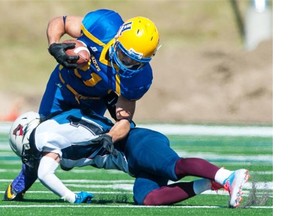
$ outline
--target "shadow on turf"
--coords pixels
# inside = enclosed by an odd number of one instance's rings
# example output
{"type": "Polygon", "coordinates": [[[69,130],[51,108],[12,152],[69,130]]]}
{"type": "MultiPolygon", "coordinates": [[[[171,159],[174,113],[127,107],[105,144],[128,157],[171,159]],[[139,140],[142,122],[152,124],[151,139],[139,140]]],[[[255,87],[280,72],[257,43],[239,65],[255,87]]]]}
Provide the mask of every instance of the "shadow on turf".
{"type": "Polygon", "coordinates": [[[2,200],[3,202],[7,202],[11,203],[14,202],[12,203],[20,202],[18,203],[23,202],[39,203],[54,203],[65,202],[62,200],[56,199],[50,200],[52,199],[24,199],[20,201],[6,201],[2,200]]]}
{"type": "Polygon", "coordinates": [[[27,202],[36,203],[60,203],[58,202],[63,203],[65,202],[63,200],[55,199],[23,199],[22,203],[23,202],[27,202]]]}
{"type": "MultiPolygon", "coordinates": [[[[133,205],[135,203],[130,199],[129,201],[129,197],[127,195],[123,194],[124,195],[110,196],[104,196],[98,195],[93,198],[91,203],[94,204],[117,204],[129,204],[133,205]]],[[[40,203],[68,203],[60,199],[23,199],[23,200],[19,202],[23,202],[40,203]]],[[[16,200],[15,202],[17,202],[16,200]]]]}
{"type": "Polygon", "coordinates": [[[111,196],[103,195],[98,195],[92,199],[92,203],[99,204],[130,204],[134,204],[134,203],[130,198],[129,200],[129,196],[124,194],[120,194],[122,195],[111,196]]]}

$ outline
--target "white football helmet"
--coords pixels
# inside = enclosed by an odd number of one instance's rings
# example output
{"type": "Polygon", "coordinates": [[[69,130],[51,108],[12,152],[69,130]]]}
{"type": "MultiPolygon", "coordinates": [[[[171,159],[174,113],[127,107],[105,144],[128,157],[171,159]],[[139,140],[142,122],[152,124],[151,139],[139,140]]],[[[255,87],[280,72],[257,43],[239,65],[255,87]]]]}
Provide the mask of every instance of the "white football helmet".
{"type": "Polygon", "coordinates": [[[24,156],[23,155],[23,150],[29,150],[30,148],[29,140],[31,133],[40,123],[40,116],[37,112],[30,111],[19,116],[14,122],[11,127],[9,135],[9,142],[11,149],[20,157],[24,156]]]}

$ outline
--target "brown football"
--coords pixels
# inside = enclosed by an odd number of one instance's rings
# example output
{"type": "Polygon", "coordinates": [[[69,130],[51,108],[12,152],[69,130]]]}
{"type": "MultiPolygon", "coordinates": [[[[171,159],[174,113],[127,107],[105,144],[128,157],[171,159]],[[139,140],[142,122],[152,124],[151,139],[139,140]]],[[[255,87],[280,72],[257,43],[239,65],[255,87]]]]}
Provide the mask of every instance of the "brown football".
{"type": "Polygon", "coordinates": [[[67,55],[72,56],[78,55],[79,56],[79,60],[78,58],[77,63],[80,68],[84,66],[89,62],[90,58],[90,53],[86,45],[86,44],[79,40],[74,39],[70,39],[62,42],[63,43],[75,43],[75,48],[71,49],[68,49],[65,51],[67,55]]]}

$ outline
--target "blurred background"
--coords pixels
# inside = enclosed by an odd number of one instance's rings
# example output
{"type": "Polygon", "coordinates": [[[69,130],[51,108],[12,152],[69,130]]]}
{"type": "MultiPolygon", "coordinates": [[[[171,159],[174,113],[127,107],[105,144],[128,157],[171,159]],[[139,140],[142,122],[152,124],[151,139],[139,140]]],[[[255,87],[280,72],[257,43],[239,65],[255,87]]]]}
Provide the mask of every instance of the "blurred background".
{"type": "Polygon", "coordinates": [[[145,16],[153,20],[158,27],[160,33],[162,46],[151,63],[154,70],[154,82],[149,92],[138,102],[135,117],[135,122],[148,123],[158,122],[175,123],[242,124],[272,124],[272,16],[273,0],[261,0],[121,0],[74,1],[64,0],[60,1],[42,0],[0,0],[0,26],[2,27],[0,41],[1,50],[0,109],[0,121],[11,121],[18,115],[24,112],[32,110],[37,111],[43,93],[50,74],[57,63],[47,50],[46,28],[50,17],[62,15],[77,15],[84,16],[87,12],[101,8],[109,8],[118,11],[125,20],[138,15],[145,16]]]}

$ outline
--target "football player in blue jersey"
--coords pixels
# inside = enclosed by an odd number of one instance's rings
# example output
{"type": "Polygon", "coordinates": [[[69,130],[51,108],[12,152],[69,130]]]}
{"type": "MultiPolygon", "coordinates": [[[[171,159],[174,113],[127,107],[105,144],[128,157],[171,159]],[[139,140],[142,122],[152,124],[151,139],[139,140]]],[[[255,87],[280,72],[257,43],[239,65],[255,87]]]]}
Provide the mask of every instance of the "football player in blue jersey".
{"type": "MultiPolygon", "coordinates": [[[[139,205],[166,205],[176,203],[194,196],[208,190],[216,190],[224,187],[230,194],[229,207],[238,207],[242,198],[242,187],[249,178],[248,170],[242,169],[231,171],[217,166],[201,158],[182,158],[171,148],[167,137],[159,132],[143,128],[132,127],[126,138],[114,143],[106,135],[113,126],[112,122],[105,118],[87,110],[72,109],[55,116],[39,124],[39,115],[32,113],[25,114],[17,119],[12,126],[10,133],[10,145],[13,151],[24,159],[28,165],[32,159],[39,160],[38,177],[43,184],[60,197],[72,203],[90,202],[94,194],[83,192],[75,194],[66,187],[54,173],[60,164],[61,168],[67,170],[77,166],[91,165],[97,168],[116,169],[126,172],[135,177],[133,189],[134,202],[139,205]],[[187,176],[196,176],[202,178],[189,182],[178,181],[187,176]],[[168,184],[169,180],[180,182],[168,184]]],[[[11,196],[11,186],[6,191],[4,197],[11,196]]]]}
{"type": "MultiPolygon", "coordinates": [[[[58,64],[52,73],[49,80],[40,105],[39,111],[42,121],[71,108],[91,109],[99,115],[103,115],[108,108],[111,115],[116,121],[114,126],[108,133],[113,142],[115,142],[123,138],[129,133],[130,127],[135,110],[136,103],[149,89],[152,82],[153,76],[151,67],[149,63],[157,51],[159,44],[159,33],[156,26],[150,19],[143,17],[135,17],[124,22],[121,17],[117,12],[106,9],[100,9],[87,13],[84,17],[76,16],[63,16],[52,18],[49,22],[47,28],[47,35],[49,47],[49,53],[57,59],[58,64]],[[61,43],[61,37],[66,34],[71,37],[80,40],[86,44],[91,54],[90,63],[84,68],[78,68],[76,62],[79,56],[67,56],[65,50],[74,48],[75,44],[71,44],[61,43]],[[118,136],[112,136],[113,133],[118,136]]],[[[14,179],[10,187],[15,195],[11,196],[14,199],[22,199],[21,194],[25,192],[33,183],[37,178],[37,173],[34,168],[23,164],[22,169],[18,176],[14,179]]],[[[6,197],[7,201],[11,198],[6,197]]]]}

